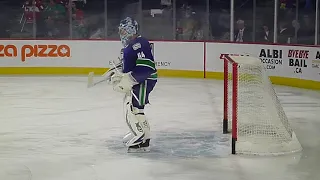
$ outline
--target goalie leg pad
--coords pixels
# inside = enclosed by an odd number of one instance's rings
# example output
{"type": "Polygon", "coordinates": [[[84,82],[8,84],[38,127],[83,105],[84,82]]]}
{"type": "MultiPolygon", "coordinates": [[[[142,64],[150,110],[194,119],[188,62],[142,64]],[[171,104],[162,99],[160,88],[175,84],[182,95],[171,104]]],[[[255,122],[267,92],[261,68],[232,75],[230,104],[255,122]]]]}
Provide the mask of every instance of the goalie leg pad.
{"type": "Polygon", "coordinates": [[[130,130],[129,132],[127,132],[125,136],[123,138],[123,142],[124,146],[129,140],[131,140],[134,136],[131,132],[130,130]]]}
{"type": "MultiPolygon", "coordinates": [[[[124,103],[125,117],[127,120],[127,115],[129,111],[131,115],[130,117],[132,117],[137,121],[139,122],[139,126],[142,128],[144,136],[142,140],[142,144],[143,142],[145,146],[146,145],[146,141],[149,147],[150,135],[150,126],[148,121],[144,113],[144,109],[145,105],[149,103],[149,95],[153,89],[156,83],[156,81],[151,81],[147,80],[142,83],[133,86],[132,91],[134,95],[138,98],[132,97],[134,96],[130,93],[125,94],[124,103]]],[[[132,145],[133,140],[139,139],[138,138],[131,130],[129,134],[128,132],[124,138],[123,137],[123,142],[128,146],[130,146],[130,142],[132,145]]],[[[135,143],[135,145],[139,145],[137,144],[135,143]]]]}
{"type": "MultiPolygon", "coordinates": [[[[145,136],[144,140],[150,139],[150,126],[148,121],[144,113],[140,113],[136,115],[138,120],[142,126],[143,130],[145,134],[145,136]]],[[[144,110],[137,110],[141,112],[142,111],[144,110]]]]}
{"type": "Polygon", "coordinates": [[[156,84],[156,81],[152,80],[146,80],[144,82],[133,86],[132,91],[135,95],[137,98],[132,97],[131,99],[133,107],[134,112],[136,115],[138,120],[142,126],[143,130],[144,130],[145,136],[144,140],[146,140],[150,139],[150,126],[148,121],[144,113],[144,111],[145,105],[149,103],[149,96],[156,84]]]}
{"type": "Polygon", "coordinates": [[[133,135],[131,139],[126,142],[126,146],[133,146],[142,143],[145,136],[145,134],[143,130],[142,125],[139,121],[137,117],[134,112],[132,104],[128,101],[125,100],[124,102],[126,103],[125,106],[125,116],[126,122],[132,134],[133,135]]]}
{"type": "MultiPolygon", "coordinates": [[[[145,140],[150,140],[151,136],[150,138],[150,127],[149,123],[144,114],[143,115],[141,114],[136,114],[136,118],[137,118],[139,122],[142,127],[143,131],[145,135],[143,139],[143,142],[147,141],[145,140]]],[[[127,133],[123,138],[123,143],[125,144],[134,137],[133,133],[131,133],[131,131],[127,133]]],[[[135,110],[134,111],[135,114],[137,110],[135,110]]],[[[141,110],[138,110],[139,111],[141,112],[141,110]]],[[[134,106],[133,109],[135,109],[134,106]]]]}

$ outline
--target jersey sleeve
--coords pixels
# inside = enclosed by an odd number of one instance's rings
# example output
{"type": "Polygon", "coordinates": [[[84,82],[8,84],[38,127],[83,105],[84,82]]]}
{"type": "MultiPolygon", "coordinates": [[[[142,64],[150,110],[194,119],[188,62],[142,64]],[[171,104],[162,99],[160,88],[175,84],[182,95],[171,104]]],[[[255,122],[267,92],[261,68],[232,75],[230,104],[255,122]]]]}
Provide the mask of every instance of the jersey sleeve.
{"type": "Polygon", "coordinates": [[[135,63],[135,65],[131,72],[132,77],[139,83],[140,83],[148,79],[152,80],[156,80],[157,76],[157,73],[154,60],[152,55],[150,46],[146,47],[141,46],[141,47],[136,50],[134,55],[136,60],[135,63]]]}

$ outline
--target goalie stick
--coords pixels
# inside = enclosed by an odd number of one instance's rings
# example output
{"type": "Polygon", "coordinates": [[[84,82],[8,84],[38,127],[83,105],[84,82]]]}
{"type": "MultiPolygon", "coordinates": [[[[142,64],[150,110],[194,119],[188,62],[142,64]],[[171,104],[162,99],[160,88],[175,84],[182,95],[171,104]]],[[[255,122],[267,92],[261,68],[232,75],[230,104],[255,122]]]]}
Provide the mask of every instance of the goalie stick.
{"type": "Polygon", "coordinates": [[[103,79],[99,81],[95,82],[94,81],[94,72],[90,72],[88,76],[88,78],[87,87],[90,88],[105,81],[107,80],[105,79],[103,79]]]}
{"type": "MultiPolygon", "coordinates": [[[[94,81],[94,72],[90,72],[88,75],[87,87],[90,88],[103,82],[107,80],[106,78],[105,80],[105,78],[99,81],[95,82],[94,81]]],[[[112,62],[112,63],[114,67],[112,68],[111,68],[102,75],[104,77],[106,73],[113,70],[118,68],[122,66],[122,63],[120,63],[116,65],[115,65],[113,61],[112,62]]]]}
{"type": "MultiPolygon", "coordinates": [[[[94,72],[90,72],[88,76],[88,78],[87,87],[89,88],[99,84],[107,80],[106,78],[105,80],[105,78],[99,81],[95,82],[94,81],[94,72]]],[[[104,73],[104,75],[109,71],[115,70],[120,74],[121,72],[117,69],[122,66],[122,63],[117,64],[119,65],[114,65],[116,64],[112,61],[111,61],[113,66],[114,67],[108,70],[108,71],[104,73]]],[[[132,95],[137,101],[140,105],[140,102],[136,95],[134,94],[132,90],[130,91],[132,95]]]]}

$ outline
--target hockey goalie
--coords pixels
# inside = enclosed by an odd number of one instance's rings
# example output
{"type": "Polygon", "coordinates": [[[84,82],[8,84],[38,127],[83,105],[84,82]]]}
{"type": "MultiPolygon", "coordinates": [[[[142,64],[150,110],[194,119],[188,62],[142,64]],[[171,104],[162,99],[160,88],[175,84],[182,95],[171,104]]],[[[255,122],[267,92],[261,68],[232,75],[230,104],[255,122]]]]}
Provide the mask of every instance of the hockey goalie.
{"type": "Polygon", "coordinates": [[[139,30],[137,21],[132,18],[128,17],[120,22],[119,29],[120,40],[123,46],[121,53],[120,63],[116,65],[103,75],[113,86],[113,89],[118,92],[124,93],[124,116],[130,131],[124,136],[123,141],[128,148],[128,152],[149,152],[150,138],[150,127],[144,112],[145,105],[149,103],[149,94],[154,88],[157,82],[157,69],[156,69],[151,47],[149,41],[138,34],[138,30],[139,30]]]}

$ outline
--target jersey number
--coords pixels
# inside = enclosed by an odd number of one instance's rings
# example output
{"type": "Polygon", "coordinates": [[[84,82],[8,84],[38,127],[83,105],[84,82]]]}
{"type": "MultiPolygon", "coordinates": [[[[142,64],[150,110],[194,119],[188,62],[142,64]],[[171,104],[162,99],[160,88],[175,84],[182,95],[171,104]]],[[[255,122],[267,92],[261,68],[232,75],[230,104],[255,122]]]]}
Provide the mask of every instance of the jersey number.
{"type": "MultiPolygon", "coordinates": [[[[140,53],[137,53],[138,58],[145,58],[145,54],[142,52],[138,52],[140,53]]],[[[151,54],[153,55],[154,54],[153,45],[154,44],[150,44],[151,50],[151,54]]]]}
{"type": "Polygon", "coordinates": [[[145,58],[145,54],[142,52],[138,52],[140,53],[137,53],[138,58],[145,58]]]}

